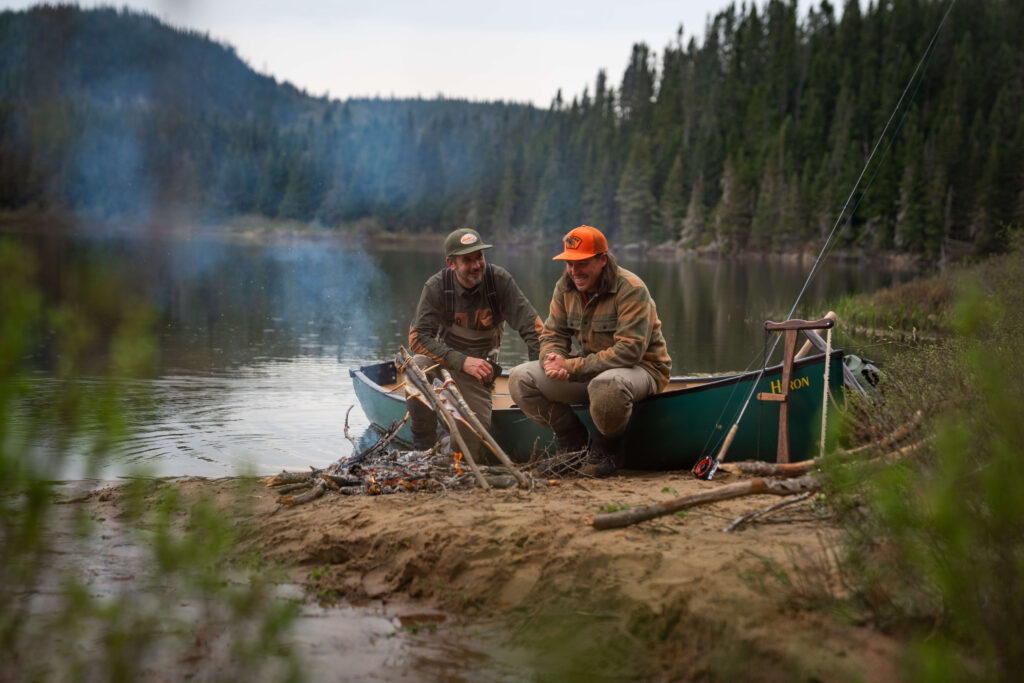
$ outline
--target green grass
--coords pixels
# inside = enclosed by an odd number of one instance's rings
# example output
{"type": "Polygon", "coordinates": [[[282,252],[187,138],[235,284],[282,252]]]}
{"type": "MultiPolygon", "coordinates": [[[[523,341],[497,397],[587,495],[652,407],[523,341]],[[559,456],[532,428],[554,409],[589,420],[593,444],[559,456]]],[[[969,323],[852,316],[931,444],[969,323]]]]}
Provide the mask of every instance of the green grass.
{"type": "Polygon", "coordinates": [[[911,281],[880,290],[872,294],[846,297],[836,303],[834,309],[845,327],[877,335],[895,331],[923,333],[927,335],[948,334],[950,330],[950,308],[956,294],[957,274],[945,274],[911,281]]]}

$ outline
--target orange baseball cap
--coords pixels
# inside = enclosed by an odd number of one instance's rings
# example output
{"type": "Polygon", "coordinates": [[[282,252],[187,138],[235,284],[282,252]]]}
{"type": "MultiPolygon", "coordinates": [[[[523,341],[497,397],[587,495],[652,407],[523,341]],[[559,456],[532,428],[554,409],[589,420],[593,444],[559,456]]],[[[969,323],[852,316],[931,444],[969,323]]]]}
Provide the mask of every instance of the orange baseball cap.
{"type": "Polygon", "coordinates": [[[566,234],[563,240],[565,247],[564,251],[553,258],[553,260],[568,260],[573,261],[586,259],[608,251],[606,238],[598,229],[587,225],[581,225],[566,234]]]}

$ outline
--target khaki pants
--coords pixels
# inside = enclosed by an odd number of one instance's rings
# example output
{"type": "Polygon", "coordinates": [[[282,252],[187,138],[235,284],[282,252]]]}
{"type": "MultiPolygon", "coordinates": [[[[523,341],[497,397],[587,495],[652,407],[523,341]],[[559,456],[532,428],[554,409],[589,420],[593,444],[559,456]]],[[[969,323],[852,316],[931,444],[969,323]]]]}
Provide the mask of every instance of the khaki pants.
{"type": "Polygon", "coordinates": [[[611,369],[603,372],[587,382],[560,381],[547,378],[540,361],[530,361],[514,368],[510,374],[509,386],[512,398],[528,417],[558,434],[569,433],[578,420],[569,405],[576,404],[588,404],[591,417],[598,430],[607,437],[616,437],[624,432],[629,421],[634,403],[657,392],[657,383],[652,375],[641,367],[611,369]]]}
{"type": "MultiPolygon", "coordinates": [[[[492,404],[491,395],[494,383],[483,384],[475,377],[464,372],[460,369],[449,369],[457,387],[473,412],[486,429],[490,428],[492,404]]],[[[411,399],[407,398],[406,402],[410,415],[410,425],[414,439],[414,447],[420,450],[426,450],[436,442],[437,417],[433,410],[419,399],[411,399]]],[[[460,433],[472,455],[479,462],[490,462],[491,452],[465,425],[460,425],[460,433]]],[[[416,355],[412,360],[425,369],[434,365],[435,361],[424,355],[416,355]]],[[[428,379],[440,378],[440,372],[435,370],[428,373],[428,379]]],[[[451,444],[453,451],[459,449],[454,440],[451,444]]]]}

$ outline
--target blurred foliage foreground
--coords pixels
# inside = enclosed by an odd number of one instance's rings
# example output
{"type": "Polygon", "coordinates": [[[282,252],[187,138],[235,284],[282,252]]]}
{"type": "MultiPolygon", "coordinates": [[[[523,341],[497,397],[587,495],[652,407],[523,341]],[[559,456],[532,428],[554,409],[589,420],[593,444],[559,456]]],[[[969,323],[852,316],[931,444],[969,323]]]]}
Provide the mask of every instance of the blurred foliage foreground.
{"type": "Polygon", "coordinates": [[[226,680],[293,680],[300,677],[297,660],[285,640],[298,606],[273,597],[270,571],[237,556],[232,518],[210,500],[184,500],[177,488],[146,477],[133,478],[123,493],[122,513],[116,521],[99,518],[84,505],[66,504],[69,488],[58,480],[72,456],[86,459],[86,478],[99,473],[111,445],[123,432],[126,407],[123,388],[130,379],[153,371],[156,353],[151,328],[153,315],[113,273],[96,271],[85,264],[69,264],[61,274],[63,295],[45,298],[36,282],[36,270],[31,254],[14,243],[0,241],[0,549],[0,680],[135,680],[157,676],[173,679],[226,680]],[[128,580],[102,587],[89,579],[102,573],[101,547],[120,546],[128,580]],[[52,401],[32,401],[31,373],[43,367],[59,386],[52,401]]]}
{"type": "MultiPolygon", "coordinates": [[[[932,313],[952,334],[943,340],[900,352],[888,365],[878,402],[853,404],[845,426],[851,441],[874,442],[900,425],[910,424],[919,410],[924,416],[924,446],[911,456],[882,465],[884,458],[856,467],[836,464],[826,468],[846,539],[838,565],[846,590],[843,601],[875,624],[914,643],[907,651],[906,674],[909,680],[1015,680],[1024,666],[1024,640],[1019,635],[1024,624],[1024,312],[1019,305],[1024,287],[1024,242],[1018,234],[1011,253],[945,276],[954,294],[945,310],[933,308],[932,313]]],[[[905,288],[898,304],[901,311],[914,308],[912,288],[905,288]]],[[[919,289],[927,299],[941,288],[932,283],[919,289]]],[[[879,301],[879,320],[888,316],[884,293],[879,301]]]]}

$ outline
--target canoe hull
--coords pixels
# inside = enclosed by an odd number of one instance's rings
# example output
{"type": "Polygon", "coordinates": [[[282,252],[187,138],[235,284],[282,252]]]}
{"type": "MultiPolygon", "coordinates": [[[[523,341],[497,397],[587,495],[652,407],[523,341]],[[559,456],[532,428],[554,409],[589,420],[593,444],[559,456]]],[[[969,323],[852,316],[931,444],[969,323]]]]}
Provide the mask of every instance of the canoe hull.
{"type": "MultiPolygon", "coordinates": [[[[767,369],[759,380],[757,372],[706,378],[673,378],[672,384],[701,384],[663,392],[636,404],[626,435],[627,467],[639,469],[689,469],[705,454],[714,454],[756,381],[756,393],[780,393],[781,369],[780,365],[767,369]]],[[[824,375],[824,353],[797,361],[794,366],[789,393],[789,432],[791,461],[816,457],[819,448],[824,375]]],[[[381,387],[397,381],[393,363],[385,362],[350,370],[357,396],[366,415],[375,426],[386,428],[405,414],[406,408],[400,392],[390,393],[381,387]]],[[[779,403],[759,402],[755,397],[745,411],[728,456],[730,460],[755,459],[775,462],[777,446],[779,403]]],[[[530,420],[517,407],[493,409],[491,432],[513,460],[524,462],[548,449],[553,452],[556,443],[551,432],[530,420]]],[[[842,350],[834,350],[832,354],[828,381],[833,397],[842,397],[842,350]]],[[[576,406],[576,412],[591,431],[593,427],[586,406],[576,406]]],[[[413,437],[407,423],[398,434],[398,439],[410,444],[413,437]]]]}

